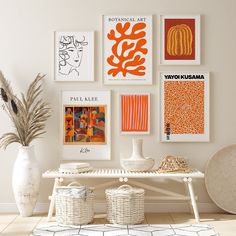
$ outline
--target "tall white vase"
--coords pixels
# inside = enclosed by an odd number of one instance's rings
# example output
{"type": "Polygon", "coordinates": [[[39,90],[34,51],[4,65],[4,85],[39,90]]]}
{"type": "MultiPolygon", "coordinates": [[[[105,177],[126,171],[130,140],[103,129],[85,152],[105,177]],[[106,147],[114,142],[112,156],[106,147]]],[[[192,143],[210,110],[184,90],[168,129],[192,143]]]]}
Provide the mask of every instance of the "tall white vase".
{"type": "Polygon", "coordinates": [[[143,139],[133,138],[132,143],[133,147],[132,154],[130,158],[131,159],[144,159],[142,147],[143,147],[143,139]]]}
{"type": "Polygon", "coordinates": [[[14,164],[12,180],[12,184],[14,195],[19,212],[22,217],[31,216],[35,207],[37,199],[39,193],[39,189],[41,176],[41,172],[38,164],[35,158],[34,146],[21,146],[18,153],[17,158],[14,164]]]}

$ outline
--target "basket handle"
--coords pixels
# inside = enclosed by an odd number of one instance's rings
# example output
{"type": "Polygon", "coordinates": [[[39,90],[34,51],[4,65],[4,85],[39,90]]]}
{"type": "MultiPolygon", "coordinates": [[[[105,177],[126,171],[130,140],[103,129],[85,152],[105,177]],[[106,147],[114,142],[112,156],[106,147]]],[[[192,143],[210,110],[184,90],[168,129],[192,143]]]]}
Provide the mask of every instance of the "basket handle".
{"type": "Polygon", "coordinates": [[[117,190],[124,189],[129,190],[133,190],[133,187],[129,185],[125,184],[127,185],[123,185],[117,188],[117,190]]]}
{"type": "Polygon", "coordinates": [[[73,186],[82,186],[79,182],[73,181],[75,182],[71,182],[71,183],[67,185],[68,187],[73,186]]]}

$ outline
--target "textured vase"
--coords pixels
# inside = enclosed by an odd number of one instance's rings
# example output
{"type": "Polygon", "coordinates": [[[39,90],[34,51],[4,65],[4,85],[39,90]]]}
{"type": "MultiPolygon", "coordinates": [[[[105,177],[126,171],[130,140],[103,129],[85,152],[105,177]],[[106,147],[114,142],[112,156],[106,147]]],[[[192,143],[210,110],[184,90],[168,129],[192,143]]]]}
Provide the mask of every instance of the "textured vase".
{"type": "Polygon", "coordinates": [[[18,153],[17,158],[14,164],[12,180],[12,185],[15,199],[20,215],[23,217],[33,216],[32,215],[35,207],[39,192],[40,181],[41,177],[41,172],[38,164],[35,158],[34,146],[21,146],[18,153]]]}

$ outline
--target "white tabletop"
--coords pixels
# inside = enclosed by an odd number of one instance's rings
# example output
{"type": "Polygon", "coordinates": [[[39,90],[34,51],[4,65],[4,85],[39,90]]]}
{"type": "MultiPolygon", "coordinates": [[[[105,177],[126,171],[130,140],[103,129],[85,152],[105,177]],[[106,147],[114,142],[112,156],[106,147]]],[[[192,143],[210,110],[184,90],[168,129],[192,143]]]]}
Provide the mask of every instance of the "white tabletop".
{"type": "Polygon", "coordinates": [[[154,178],[158,177],[169,178],[204,178],[204,173],[201,172],[197,170],[193,170],[192,172],[188,173],[179,173],[175,172],[167,173],[160,173],[156,170],[154,170],[143,172],[128,171],[121,169],[95,169],[93,170],[77,174],[65,173],[61,173],[57,170],[49,170],[43,173],[43,178],[118,178],[122,177],[133,178],[154,178]]]}

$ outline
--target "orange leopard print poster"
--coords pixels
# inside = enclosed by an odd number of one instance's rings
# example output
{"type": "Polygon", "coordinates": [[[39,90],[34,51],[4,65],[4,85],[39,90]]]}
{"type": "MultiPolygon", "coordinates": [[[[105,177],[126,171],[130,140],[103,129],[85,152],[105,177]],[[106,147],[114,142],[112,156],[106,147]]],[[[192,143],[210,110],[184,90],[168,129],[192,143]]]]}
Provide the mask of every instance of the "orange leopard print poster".
{"type": "Polygon", "coordinates": [[[161,97],[162,101],[161,105],[162,119],[161,117],[162,126],[162,141],[207,141],[209,137],[209,87],[208,89],[209,83],[208,81],[209,77],[209,73],[181,73],[161,73],[161,97]]]}
{"type": "Polygon", "coordinates": [[[164,105],[164,119],[165,124],[170,124],[171,130],[174,134],[204,134],[204,81],[164,81],[164,98],[165,96],[164,105]]]}

